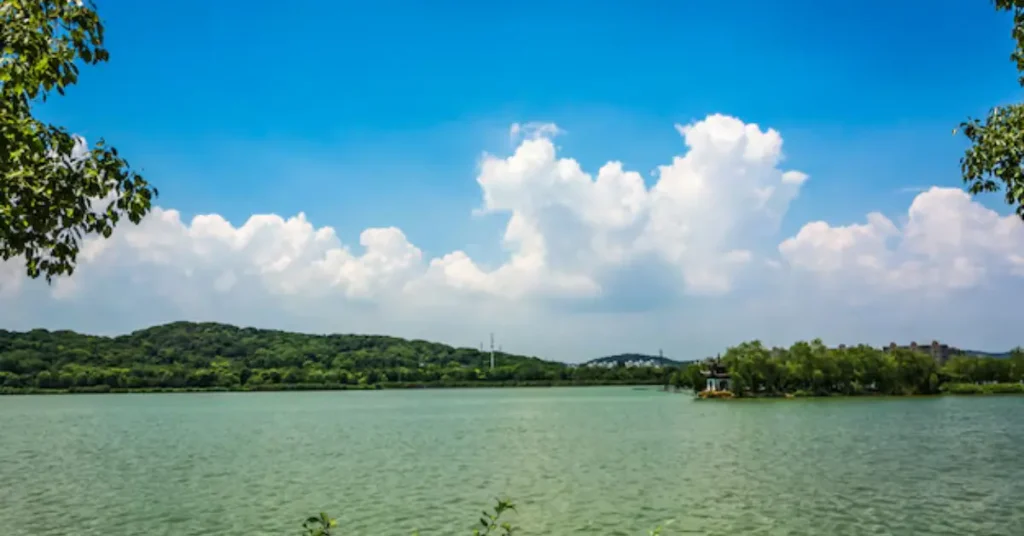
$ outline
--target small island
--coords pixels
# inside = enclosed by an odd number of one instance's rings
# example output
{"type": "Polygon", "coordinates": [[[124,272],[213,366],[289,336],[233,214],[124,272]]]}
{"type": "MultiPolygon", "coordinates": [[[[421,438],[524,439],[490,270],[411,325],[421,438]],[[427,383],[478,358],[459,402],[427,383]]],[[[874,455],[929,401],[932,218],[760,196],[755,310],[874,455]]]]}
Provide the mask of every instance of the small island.
{"type": "Polygon", "coordinates": [[[819,339],[809,342],[798,342],[788,348],[770,348],[757,341],[743,343],[729,349],[722,355],[689,365],[672,377],[676,387],[694,389],[700,398],[796,397],[817,396],[969,394],[1024,394],[1024,352],[1020,347],[1006,354],[981,355],[933,342],[928,346],[891,344],[883,349],[865,345],[828,348],[819,339]]]}

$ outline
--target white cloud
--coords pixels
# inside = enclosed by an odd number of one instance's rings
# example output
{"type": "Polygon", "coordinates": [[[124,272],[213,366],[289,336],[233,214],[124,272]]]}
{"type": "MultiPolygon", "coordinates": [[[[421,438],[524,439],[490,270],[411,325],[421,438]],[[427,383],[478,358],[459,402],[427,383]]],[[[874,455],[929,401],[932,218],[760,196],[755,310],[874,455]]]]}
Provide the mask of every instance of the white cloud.
{"type": "Polygon", "coordinates": [[[909,209],[906,223],[900,226],[878,213],[868,214],[866,223],[834,227],[822,221],[806,224],[797,235],[780,243],[779,251],[793,268],[809,272],[850,292],[894,293],[912,291],[944,296],[952,291],[978,288],[1010,278],[1024,276],[1021,256],[1024,252],[1024,224],[1015,216],[1001,216],[975,202],[964,192],[958,189],[933,187],[916,196],[909,209]]]}
{"type": "MultiPolygon", "coordinates": [[[[351,300],[373,299],[400,288],[416,271],[421,263],[421,252],[409,243],[398,228],[371,228],[362,232],[359,242],[365,252],[357,256],[341,243],[332,228],[315,228],[302,213],[287,219],[274,215],[255,215],[237,229],[219,215],[196,216],[188,223],[182,221],[177,211],[156,208],[139,226],[122,226],[111,239],[91,238],[83,245],[81,268],[68,281],[78,283],[114,274],[125,275],[131,278],[152,278],[174,298],[193,293],[224,293],[244,284],[245,292],[256,291],[275,296],[309,297],[329,292],[351,300]]],[[[62,299],[74,298],[75,292],[60,292],[62,299]]]]}
{"type": "MultiPolygon", "coordinates": [[[[485,156],[478,179],[484,196],[482,211],[510,214],[504,241],[512,253],[510,262],[491,272],[483,272],[460,251],[432,263],[432,267],[455,285],[517,297],[535,294],[593,298],[616,293],[610,286],[622,271],[632,269],[636,263],[659,265],[666,275],[664,283],[690,294],[712,294],[728,292],[738,271],[750,261],[757,240],[770,235],[807,177],[800,172],[780,170],[782,139],[776,131],[745,124],[734,118],[715,114],[696,124],[677,127],[690,151],[655,171],[656,183],[648,189],[640,173],[626,170],[620,162],[608,162],[592,177],[575,160],[559,157],[551,138],[542,135],[528,138],[508,158],[485,156]],[[453,281],[461,273],[472,283],[453,281]]],[[[556,126],[537,131],[556,131],[556,126]]]]}
{"type": "Polygon", "coordinates": [[[483,155],[477,179],[483,199],[478,211],[508,217],[503,241],[508,257],[493,265],[459,250],[429,259],[396,227],[364,229],[357,249],[341,243],[333,228],[315,226],[303,216],[254,215],[237,228],[216,213],[183,221],[178,211],[158,208],[139,226],[122,225],[110,240],[88,239],[75,275],[51,286],[25,281],[17,262],[0,264],[0,327],[26,328],[41,325],[115,333],[174,319],[211,320],[314,331],[383,332],[472,344],[490,329],[504,334],[507,349],[573,359],[616,350],[704,354],[744,338],[761,337],[777,343],[818,335],[846,340],[972,336],[940,311],[976,307],[988,318],[986,332],[998,347],[1017,331],[983,304],[1024,296],[1024,225],[1013,217],[1001,217],[955,189],[932,188],[916,196],[901,224],[874,212],[861,224],[839,226],[813,221],[779,244],[779,223],[809,177],[784,167],[781,134],[721,114],[677,128],[687,148],[655,171],[652,185],[619,162],[608,162],[591,175],[575,160],[561,155],[551,139],[562,131],[555,124],[514,124],[509,132],[519,143],[510,156],[483,155]],[[881,313],[864,316],[864,304],[885,304],[881,313]]]}
{"type": "Polygon", "coordinates": [[[550,138],[565,133],[553,123],[533,122],[522,124],[517,122],[512,124],[509,130],[509,137],[512,142],[518,142],[523,139],[550,138]]]}

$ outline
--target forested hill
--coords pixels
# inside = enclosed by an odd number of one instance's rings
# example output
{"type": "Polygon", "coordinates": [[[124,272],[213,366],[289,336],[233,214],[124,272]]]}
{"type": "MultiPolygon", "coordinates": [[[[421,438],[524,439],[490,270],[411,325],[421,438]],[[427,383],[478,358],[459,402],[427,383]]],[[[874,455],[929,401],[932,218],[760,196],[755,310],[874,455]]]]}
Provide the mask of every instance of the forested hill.
{"type": "Polygon", "coordinates": [[[271,388],[275,386],[370,386],[402,383],[452,385],[488,383],[655,383],[663,381],[665,372],[656,368],[602,371],[501,352],[495,352],[496,369],[490,370],[490,353],[470,348],[456,348],[439,343],[373,335],[317,335],[238,327],[215,323],[175,322],[116,337],[91,336],[70,331],[47,331],[13,332],[0,330],[0,387],[11,389],[65,389],[99,387],[114,389],[177,388],[271,388]]]}
{"type": "MultiPolygon", "coordinates": [[[[0,330],[0,356],[11,349],[5,342],[26,343],[49,356],[51,364],[60,364],[61,360],[84,364],[129,366],[137,364],[180,364],[203,365],[222,358],[231,361],[242,361],[254,368],[269,368],[307,365],[312,363],[345,365],[356,369],[395,366],[416,367],[420,364],[445,364],[456,362],[462,365],[482,366],[490,355],[471,348],[455,348],[444,344],[379,335],[336,334],[324,335],[241,327],[217,323],[176,322],[145,329],[117,337],[92,336],[69,331],[34,330],[26,333],[13,333],[0,330]]],[[[541,364],[547,363],[539,359],[496,352],[499,359],[508,364],[518,364],[531,361],[541,364]]]]}

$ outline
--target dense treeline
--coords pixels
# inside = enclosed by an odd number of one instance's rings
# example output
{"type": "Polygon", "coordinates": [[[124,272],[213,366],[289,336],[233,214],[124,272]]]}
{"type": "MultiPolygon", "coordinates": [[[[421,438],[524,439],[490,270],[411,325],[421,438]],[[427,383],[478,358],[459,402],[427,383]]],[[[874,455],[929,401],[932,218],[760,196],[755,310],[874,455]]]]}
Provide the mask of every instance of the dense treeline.
{"type": "MultiPolygon", "coordinates": [[[[447,387],[557,385],[671,384],[683,388],[704,388],[706,362],[685,367],[580,367],[497,351],[495,369],[489,369],[490,353],[470,348],[457,348],[433,342],[369,335],[315,335],[236,327],[222,324],[178,322],[115,337],[90,336],[70,331],[0,332],[0,392],[67,391],[79,392],[185,390],[240,390],[361,389],[430,386],[447,387]]],[[[737,396],[864,394],[900,394],[1024,392],[1024,352],[1017,348],[1008,358],[955,356],[945,363],[937,363],[929,354],[898,348],[893,352],[864,345],[844,348],[828,348],[819,340],[797,343],[788,348],[769,348],[754,340],[728,349],[716,362],[731,374],[731,391],[737,396]]]]}
{"type": "Polygon", "coordinates": [[[70,331],[0,332],[0,389],[8,392],[38,390],[104,391],[109,390],[217,389],[277,390],[284,389],[352,389],[386,387],[520,385],[665,384],[673,370],[647,367],[574,367],[562,363],[497,352],[495,370],[489,370],[490,354],[469,348],[457,348],[437,343],[383,336],[353,335],[315,335],[236,327],[222,324],[178,322],[115,337],[90,336],[70,331]]]}
{"type": "MultiPolygon", "coordinates": [[[[788,348],[769,348],[757,341],[744,343],[728,349],[717,362],[729,372],[731,384],[730,390],[737,396],[806,395],[812,396],[870,394],[904,395],[909,394],[1008,392],[1024,392],[1024,352],[1019,347],[1007,358],[980,357],[963,355],[954,356],[944,363],[939,363],[927,353],[900,348],[890,351],[864,345],[829,349],[819,339],[811,342],[799,342],[788,348]]],[[[705,380],[701,370],[706,364],[688,366],[673,376],[672,380],[677,386],[703,388],[705,380]]]]}

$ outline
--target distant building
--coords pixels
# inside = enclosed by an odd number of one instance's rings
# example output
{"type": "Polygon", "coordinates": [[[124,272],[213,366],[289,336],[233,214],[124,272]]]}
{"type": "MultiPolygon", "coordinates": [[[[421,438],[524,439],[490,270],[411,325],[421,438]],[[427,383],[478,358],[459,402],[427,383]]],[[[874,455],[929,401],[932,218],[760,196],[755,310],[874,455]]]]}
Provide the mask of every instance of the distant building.
{"type": "Polygon", "coordinates": [[[706,362],[702,372],[706,379],[705,390],[713,392],[720,391],[729,391],[731,387],[731,377],[727,371],[726,367],[722,366],[719,360],[715,359],[706,362]]]}
{"type": "Polygon", "coordinates": [[[592,362],[585,365],[594,368],[610,368],[623,367],[627,368],[642,367],[659,367],[660,364],[651,360],[623,360],[619,361],[608,361],[592,362]]]}
{"type": "Polygon", "coordinates": [[[629,368],[640,367],[661,368],[667,366],[671,366],[671,363],[662,356],[655,357],[636,354],[625,354],[618,356],[611,356],[590,361],[584,364],[584,366],[594,368],[609,368],[622,367],[629,368]]]}
{"type": "Polygon", "coordinates": [[[896,349],[900,349],[925,353],[931,356],[934,361],[939,365],[943,365],[952,357],[964,354],[963,350],[945,344],[941,344],[937,341],[932,341],[931,345],[919,345],[915,342],[912,342],[908,345],[897,345],[894,341],[889,344],[887,351],[891,352],[896,349]]]}

